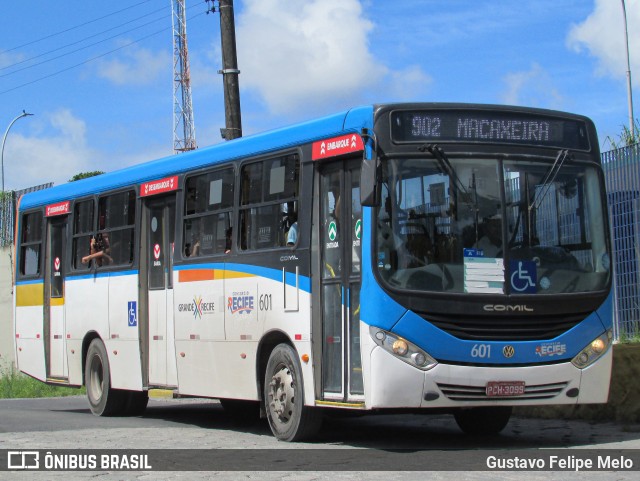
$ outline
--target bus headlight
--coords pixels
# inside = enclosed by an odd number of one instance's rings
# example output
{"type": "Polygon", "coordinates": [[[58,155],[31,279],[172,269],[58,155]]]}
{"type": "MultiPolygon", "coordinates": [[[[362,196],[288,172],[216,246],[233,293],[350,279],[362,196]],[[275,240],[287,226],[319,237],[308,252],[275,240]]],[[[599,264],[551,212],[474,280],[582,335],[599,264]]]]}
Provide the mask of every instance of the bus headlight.
{"type": "Polygon", "coordinates": [[[437,365],[437,361],[424,351],[414,344],[394,334],[376,327],[370,325],[370,334],[375,343],[399,359],[417,368],[425,371],[431,369],[437,365]]]}
{"type": "Polygon", "coordinates": [[[572,364],[578,368],[583,369],[595,362],[598,359],[608,350],[612,342],[612,333],[610,329],[608,331],[594,340],[572,359],[572,364]]]}

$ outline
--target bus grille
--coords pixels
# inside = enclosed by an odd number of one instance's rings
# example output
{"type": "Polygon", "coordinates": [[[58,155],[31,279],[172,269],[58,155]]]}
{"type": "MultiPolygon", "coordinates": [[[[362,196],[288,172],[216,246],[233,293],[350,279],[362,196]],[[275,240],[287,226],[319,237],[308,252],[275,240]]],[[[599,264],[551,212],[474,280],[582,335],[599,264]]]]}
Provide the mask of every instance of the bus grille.
{"type": "Polygon", "coordinates": [[[571,329],[585,319],[586,314],[568,315],[547,315],[536,317],[517,316],[505,318],[491,318],[460,316],[455,317],[429,314],[422,314],[422,317],[441,329],[457,338],[465,340],[506,341],[550,340],[571,329]]]}
{"type": "Polygon", "coordinates": [[[495,397],[487,397],[485,386],[471,386],[447,384],[437,384],[442,393],[449,399],[453,401],[494,401],[507,400],[511,401],[526,400],[540,400],[551,399],[559,395],[567,386],[569,382],[561,382],[548,384],[525,386],[525,394],[517,396],[495,397]]]}

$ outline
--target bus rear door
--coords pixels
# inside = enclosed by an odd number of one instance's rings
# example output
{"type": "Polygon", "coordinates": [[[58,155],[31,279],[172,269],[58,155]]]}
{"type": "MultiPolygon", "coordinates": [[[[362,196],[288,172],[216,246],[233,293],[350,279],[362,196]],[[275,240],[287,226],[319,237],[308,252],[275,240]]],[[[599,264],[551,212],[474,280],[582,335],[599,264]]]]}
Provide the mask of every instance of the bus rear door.
{"type": "Polygon", "coordinates": [[[175,355],[173,304],[173,264],[175,235],[176,197],[174,192],[168,195],[147,197],[143,201],[141,240],[141,248],[140,327],[141,343],[143,350],[143,373],[148,373],[148,387],[175,387],[177,383],[177,373],[175,355]]]}
{"type": "Polygon", "coordinates": [[[66,352],[66,339],[64,294],[65,284],[64,279],[65,259],[68,217],[67,215],[59,215],[57,212],[68,213],[68,201],[65,208],[56,206],[58,211],[47,208],[46,237],[45,279],[44,292],[44,322],[45,356],[47,367],[47,378],[54,380],[58,379],[63,380],[68,378],[68,366],[66,352]]]}

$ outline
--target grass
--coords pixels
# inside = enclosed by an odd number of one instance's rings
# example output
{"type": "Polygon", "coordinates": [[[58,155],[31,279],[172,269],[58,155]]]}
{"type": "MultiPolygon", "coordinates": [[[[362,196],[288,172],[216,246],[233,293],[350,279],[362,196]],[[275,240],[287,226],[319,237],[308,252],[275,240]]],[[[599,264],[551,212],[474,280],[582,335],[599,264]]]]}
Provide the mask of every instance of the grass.
{"type": "Polygon", "coordinates": [[[12,367],[10,368],[0,369],[0,399],[54,397],[80,395],[85,393],[85,388],[80,389],[49,385],[25,375],[17,371],[12,367]]]}
{"type": "Polygon", "coordinates": [[[624,332],[620,333],[619,338],[619,342],[623,344],[634,343],[640,343],[640,329],[635,325],[634,329],[629,332],[624,332]]]}

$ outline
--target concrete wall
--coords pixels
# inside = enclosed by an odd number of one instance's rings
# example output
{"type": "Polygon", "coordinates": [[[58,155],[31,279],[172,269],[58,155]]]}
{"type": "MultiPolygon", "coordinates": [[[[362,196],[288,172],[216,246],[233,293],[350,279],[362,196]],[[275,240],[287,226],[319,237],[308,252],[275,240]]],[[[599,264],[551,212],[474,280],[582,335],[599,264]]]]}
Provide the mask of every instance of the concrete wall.
{"type": "Polygon", "coordinates": [[[8,368],[14,364],[15,357],[14,348],[13,317],[13,311],[12,307],[13,303],[12,278],[12,247],[1,247],[0,250],[0,372],[8,368]]]}

